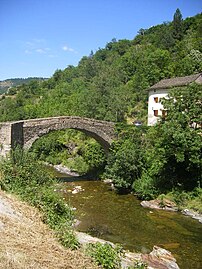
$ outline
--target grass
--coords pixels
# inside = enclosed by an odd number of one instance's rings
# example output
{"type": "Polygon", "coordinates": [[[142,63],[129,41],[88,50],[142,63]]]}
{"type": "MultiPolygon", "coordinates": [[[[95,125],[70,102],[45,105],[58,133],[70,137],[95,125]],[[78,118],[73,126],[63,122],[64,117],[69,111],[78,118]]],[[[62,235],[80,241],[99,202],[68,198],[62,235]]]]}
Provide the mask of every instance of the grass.
{"type": "Polygon", "coordinates": [[[189,209],[197,212],[200,214],[202,214],[202,189],[200,186],[191,191],[192,192],[187,192],[179,190],[173,190],[173,191],[168,193],[165,195],[161,195],[157,198],[163,199],[161,198],[165,198],[169,199],[177,204],[178,208],[181,210],[186,209],[184,208],[189,209]]]}
{"type": "Polygon", "coordinates": [[[9,159],[2,161],[0,168],[1,173],[0,184],[1,188],[7,191],[18,195],[22,199],[31,205],[37,207],[42,213],[43,222],[49,225],[49,227],[53,229],[61,242],[65,246],[74,249],[78,248],[79,244],[74,235],[74,232],[72,226],[74,217],[71,209],[69,205],[65,203],[61,196],[56,192],[54,190],[56,182],[57,183],[43,166],[35,160],[31,153],[25,152],[18,148],[11,154],[9,159]]]}
{"type": "Polygon", "coordinates": [[[0,240],[0,269],[50,269],[90,269],[97,268],[95,264],[92,263],[90,259],[83,254],[78,250],[72,250],[64,248],[58,241],[53,231],[45,224],[41,220],[43,217],[42,213],[37,209],[30,206],[26,203],[18,200],[19,198],[0,190],[0,198],[7,202],[11,205],[13,210],[17,213],[17,217],[13,217],[0,214],[0,222],[4,225],[0,232],[1,233],[0,240]]]}

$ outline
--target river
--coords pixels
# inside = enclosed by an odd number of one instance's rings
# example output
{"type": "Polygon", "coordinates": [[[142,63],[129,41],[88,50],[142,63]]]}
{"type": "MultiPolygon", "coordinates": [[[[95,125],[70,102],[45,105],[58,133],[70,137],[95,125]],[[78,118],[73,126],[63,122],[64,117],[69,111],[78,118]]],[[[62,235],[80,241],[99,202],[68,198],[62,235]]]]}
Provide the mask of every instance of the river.
{"type": "Polygon", "coordinates": [[[57,177],[65,181],[61,186],[64,196],[67,201],[75,210],[75,215],[79,222],[76,230],[86,232],[92,235],[112,242],[121,244],[126,249],[136,252],[149,253],[155,245],[162,247],[172,252],[178,264],[181,269],[202,269],[202,225],[198,221],[177,212],[171,212],[160,210],[152,210],[141,207],[140,202],[133,194],[123,195],[119,195],[112,191],[108,185],[100,181],[89,180],[73,177],[68,177],[65,174],[57,173],[57,177]],[[80,186],[82,191],[74,194],[71,192],[76,186],[80,186]]]}

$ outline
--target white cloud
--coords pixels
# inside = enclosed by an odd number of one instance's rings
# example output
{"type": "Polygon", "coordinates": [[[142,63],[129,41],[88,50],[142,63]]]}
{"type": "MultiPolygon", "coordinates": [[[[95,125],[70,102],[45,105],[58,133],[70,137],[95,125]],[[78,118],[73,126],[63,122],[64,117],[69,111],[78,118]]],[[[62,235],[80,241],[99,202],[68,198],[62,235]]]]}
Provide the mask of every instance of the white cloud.
{"type": "Polygon", "coordinates": [[[35,50],[36,52],[42,54],[46,53],[47,52],[43,49],[39,48],[35,50]]]}
{"type": "Polygon", "coordinates": [[[34,51],[41,54],[45,54],[50,51],[50,48],[38,48],[34,51]]]}
{"type": "Polygon", "coordinates": [[[25,42],[25,54],[32,54],[36,53],[43,54],[47,54],[51,49],[47,47],[45,47],[46,43],[46,41],[42,39],[32,39],[32,40],[25,42]]]}
{"type": "Polygon", "coordinates": [[[69,47],[65,45],[62,47],[62,50],[70,52],[77,53],[74,49],[69,47]]]}

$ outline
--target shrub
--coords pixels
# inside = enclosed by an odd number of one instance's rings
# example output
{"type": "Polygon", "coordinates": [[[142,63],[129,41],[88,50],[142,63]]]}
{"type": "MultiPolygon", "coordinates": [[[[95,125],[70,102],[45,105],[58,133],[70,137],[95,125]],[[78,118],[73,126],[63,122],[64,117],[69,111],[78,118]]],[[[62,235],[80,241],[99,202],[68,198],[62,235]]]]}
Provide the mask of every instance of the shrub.
{"type": "Polygon", "coordinates": [[[92,257],[95,262],[99,265],[106,269],[113,269],[120,268],[120,264],[121,258],[120,260],[121,252],[121,248],[120,246],[116,246],[114,247],[108,243],[102,244],[99,242],[98,242],[94,244],[89,244],[87,250],[87,254],[92,257]]]}
{"type": "Polygon", "coordinates": [[[155,198],[157,194],[157,191],[154,186],[154,181],[148,174],[144,172],[141,179],[134,181],[133,186],[133,190],[137,195],[139,198],[147,200],[155,198]]]}
{"type": "Polygon", "coordinates": [[[142,143],[144,138],[144,130],[133,126],[130,127],[132,128],[126,127],[120,130],[118,130],[119,134],[119,140],[113,143],[108,159],[108,162],[106,166],[104,177],[108,179],[112,179],[114,186],[121,192],[127,190],[131,190],[133,182],[141,177],[141,175],[144,164],[142,143]]]}

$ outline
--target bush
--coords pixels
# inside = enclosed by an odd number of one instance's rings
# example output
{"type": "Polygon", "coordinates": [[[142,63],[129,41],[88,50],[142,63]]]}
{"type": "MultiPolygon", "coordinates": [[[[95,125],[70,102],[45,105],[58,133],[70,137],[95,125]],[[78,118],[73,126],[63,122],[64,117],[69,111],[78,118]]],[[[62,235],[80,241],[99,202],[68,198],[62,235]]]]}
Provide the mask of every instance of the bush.
{"type": "Polygon", "coordinates": [[[94,244],[89,244],[87,250],[87,254],[92,257],[95,262],[99,265],[106,269],[113,269],[120,268],[120,264],[121,260],[120,258],[121,254],[121,247],[119,246],[114,247],[108,243],[102,244],[99,242],[98,242],[94,244]]]}
{"type": "Polygon", "coordinates": [[[123,129],[118,130],[119,134],[119,140],[113,143],[110,153],[109,152],[108,162],[105,169],[104,178],[111,179],[115,187],[121,192],[132,189],[133,182],[141,177],[142,171],[144,165],[142,141],[144,136],[144,130],[136,127],[131,126],[131,128],[127,127],[122,127],[123,129]]]}
{"type": "Polygon", "coordinates": [[[189,192],[182,191],[181,189],[175,189],[165,195],[165,197],[173,201],[177,204],[180,209],[184,209],[186,208],[194,210],[201,214],[202,212],[202,189],[199,185],[199,187],[196,187],[193,191],[189,192]]]}
{"type": "Polygon", "coordinates": [[[137,195],[140,198],[145,200],[149,200],[155,198],[157,194],[157,191],[154,186],[154,182],[153,180],[148,174],[144,173],[143,174],[141,178],[135,181],[134,180],[133,186],[133,190],[137,195]]]}

